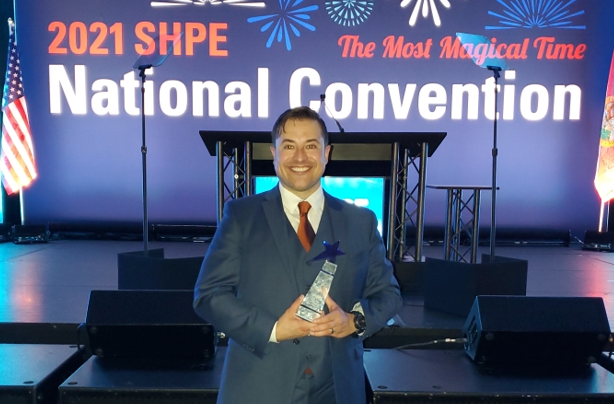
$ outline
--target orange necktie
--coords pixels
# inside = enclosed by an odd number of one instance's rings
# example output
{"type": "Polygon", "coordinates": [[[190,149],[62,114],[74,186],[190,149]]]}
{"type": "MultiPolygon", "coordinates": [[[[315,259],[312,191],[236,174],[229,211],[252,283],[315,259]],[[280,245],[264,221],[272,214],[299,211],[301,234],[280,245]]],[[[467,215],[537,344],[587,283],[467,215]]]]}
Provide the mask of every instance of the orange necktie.
{"type": "Polygon", "coordinates": [[[301,243],[308,253],[315,237],[315,233],[308,219],[308,212],[312,206],[308,202],[304,201],[298,204],[300,214],[300,218],[299,225],[297,231],[298,236],[301,243]]]}

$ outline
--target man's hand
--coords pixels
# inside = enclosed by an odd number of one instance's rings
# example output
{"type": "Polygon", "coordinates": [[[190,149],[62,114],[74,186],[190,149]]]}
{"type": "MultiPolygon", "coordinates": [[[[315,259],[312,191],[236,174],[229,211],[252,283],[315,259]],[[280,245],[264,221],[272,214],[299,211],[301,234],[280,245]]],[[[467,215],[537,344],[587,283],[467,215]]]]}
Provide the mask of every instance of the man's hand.
{"type": "Polygon", "coordinates": [[[344,311],[334,302],[330,296],[327,296],[326,300],[326,304],[329,310],[329,313],[314,320],[310,331],[310,336],[319,337],[328,336],[338,338],[343,338],[357,331],[354,325],[354,315],[344,311]]]}
{"type": "Polygon", "coordinates": [[[278,320],[276,331],[276,337],[277,341],[281,341],[291,339],[300,338],[308,336],[312,325],[311,323],[300,318],[295,315],[303,300],[304,295],[300,295],[278,320]]]}

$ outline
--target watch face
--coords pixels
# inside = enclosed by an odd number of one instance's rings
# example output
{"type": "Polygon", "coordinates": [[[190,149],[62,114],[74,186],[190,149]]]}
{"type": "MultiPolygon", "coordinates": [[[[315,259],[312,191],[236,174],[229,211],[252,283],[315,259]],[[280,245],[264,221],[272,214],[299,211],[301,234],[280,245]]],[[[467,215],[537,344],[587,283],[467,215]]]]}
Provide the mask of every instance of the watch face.
{"type": "Polygon", "coordinates": [[[356,312],[354,317],[355,327],[359,330],[364,330],[366,327],[366,321],[364,315],[358,312],[356,312]]]}

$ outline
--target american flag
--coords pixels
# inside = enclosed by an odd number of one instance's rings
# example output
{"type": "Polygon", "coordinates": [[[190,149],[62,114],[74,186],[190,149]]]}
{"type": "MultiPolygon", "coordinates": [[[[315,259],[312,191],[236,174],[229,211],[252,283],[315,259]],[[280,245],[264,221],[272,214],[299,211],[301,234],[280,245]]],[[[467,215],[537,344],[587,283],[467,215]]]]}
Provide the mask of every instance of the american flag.
{"type": "Polygon", "coordinates": [[[37,171],[35,163],[31,133],[23,86],[21,69],[15,37],[15,26],[12,20],[9,20],[9,42],[6,74],[2,107],[3,116],[2,125],[2,134],[0,158],[0,169],[3,184],[7,193],[12,194],[18,192],[24,187],[30,184],[37,176],[37,171]]]}

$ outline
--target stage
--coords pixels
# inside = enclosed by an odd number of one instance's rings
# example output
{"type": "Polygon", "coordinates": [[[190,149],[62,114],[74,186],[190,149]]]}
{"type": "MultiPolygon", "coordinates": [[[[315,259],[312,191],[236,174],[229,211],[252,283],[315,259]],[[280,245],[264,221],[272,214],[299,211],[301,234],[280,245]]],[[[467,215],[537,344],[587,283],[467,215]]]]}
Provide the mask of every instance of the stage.
{"type": "MultiPolygon", "coordinates": [[[[117,261],[119,253],[142,251],[143,243],[139,241],[112,241],[56,239],[44,244],[0,244],[0,343],[7,345],[19,344],[25,350],[30,345],[50,345],[70,346],[75,353],[83,341],[76,329],[85,320],[90,290],[116,290],[118,280],[117,261]]],[[[611,328],[614,320],[614,253],[581,250],[579,243],[569,247],[553,246],[501,246],[496,249],[496,255],[528,260],[527,296],[603,297],[611,328]]],[[[425,308],[421,287],[404,290],[404,306],[392,325],[366,341],[366,347],[374,350],[412,343],[428,342],[434,339],[460,337],[466,317],[425,308]]],[[[149,242],[149,249],[163,248],[167,258],[199,257],[205,254],[208,244],[199,239],[199,242],[149,242]]],[[[427,257],[442,258],[443,248],[439,246],[425,246],[423,251],[427,257]]],[[[24,355],[20,367],[37,367],[36,355],[24,355]]],[[[599,368],[599,379],[607,378],[605,388],[608,392],[612,384],[609,373],[597,365],[592,365],[599,368]]],[[[444,348],[457,351],[461,348],[457,343],[444,348]]],[[[488,249],[480,247],[480,252],[488,253],[488,249]]]]}
{"type": "MultiPolygon", "coordinates": [[[[0,244],[0,343],[73,344],[78,342],[76,338],[76,327],[85,320],[90,290],[117,290],[117,261],[119,253],[143,250],[143,242],[134,241],[53,240],[45,244],[28,244],[16,245],[10,242],[0,244]]],[[[496,255],[528,260],[527,296],[588,296],[603,297],[611,327],[614,323],[614,254],[605,252],[583,251],[577,243],[567,247],[497,247],[496,255]]],[[[453,334],[462,327],[465,317],[448,314],[434,310],[424,309],[420,290],[404,292],[404,306],[400,314],[402,332],[419,334],[432,330],[449,330],[453,334]]],[[[164,248],[166,258],[196,257],[204,255],[209,244],[201,242],[159,242],[153,241],[149,243],[149,249],[164,248]]],[[[442,258],[442,247],[424,246],[424,252],[427,257],[442,258]]],[[[480,247],[481,252],[487,253],[489,249],[480,247]]]]}

